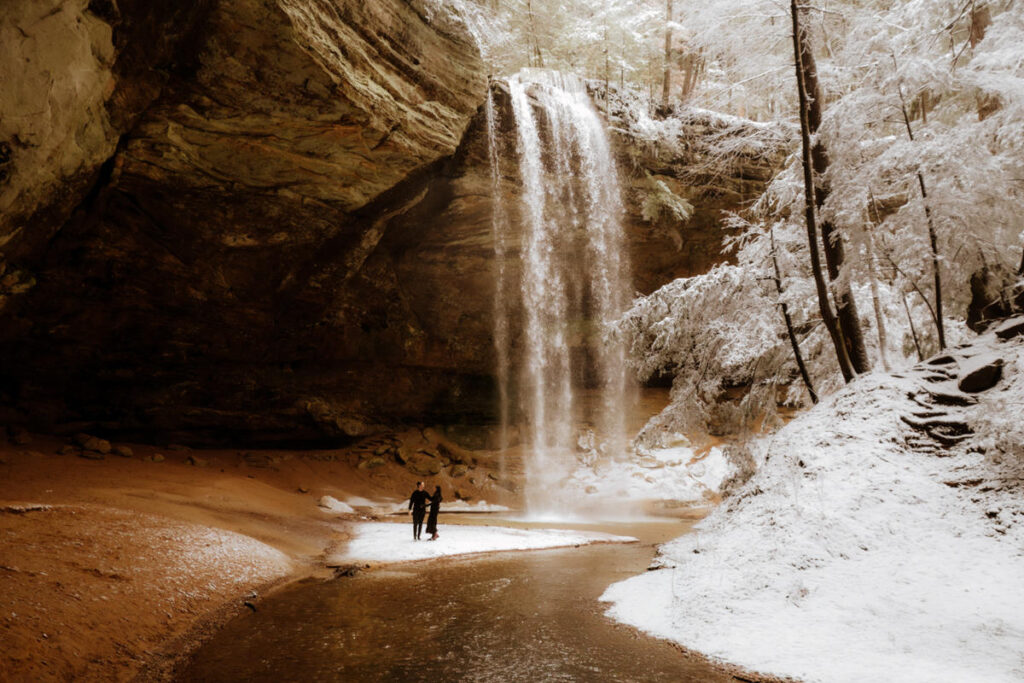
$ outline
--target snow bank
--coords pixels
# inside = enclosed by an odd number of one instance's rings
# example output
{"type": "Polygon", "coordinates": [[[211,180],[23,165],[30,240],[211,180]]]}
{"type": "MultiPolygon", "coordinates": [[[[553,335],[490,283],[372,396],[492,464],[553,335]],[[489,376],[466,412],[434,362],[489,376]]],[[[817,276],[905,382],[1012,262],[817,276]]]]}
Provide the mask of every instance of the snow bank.
{"type": "MultiPolygon", "coordinates": [[[[1024,498],[1019,466],[1007,474],[1005,458],[997,449],[977,452],[1001,423],[1024,423],[1024,376],[1005,381],[975,406],[947,409],[953,418],[989,425],[990,430],[953,449],[933,454],[906,446],[911,429],[899,419],[926,410],[909,398],[937,388],[924,378],[933,370],[920,368],[902,378],[879,374],[863,377],[759,444],[759,471],[744,487],[698,526],[696,532],[663,546],[658,562],[664,568],[612,585],[603,596],[610,616],[659,637],[757,671],[812,681],[1024,681],[1024,498]],[[980,418],[996,410],[1007,416],[1004,421],[980,418]]],[[[1024,343],[1000,343],[990,336],[958,352],[961,368],[973,365],[967,357],[996,353],[1008,359],[1007,372],[1024,370],[1024,343]]]]}
{"type": "Polygon", "coordinates": [[[651,500],[669,500],[690,503],[704,501],[716,494],[733,469],[720,448],[714,447],[701,457],[696,457],[696,451],[689,447],[679,447],[643,450],[637,457],[621,461],[601,461],[592,466],[582,466],[576,469],[565,484],[565,489],[571,491],[579,506],[586,507],[588,497],[597,500],[612,498],[636,501],[651,500]]]}
{"type": "Polygon", "coordinates": [[[345,502],[340,501],[333,497],[328,495],[326,495],[321,497],[318,503],[319,507],[326,511],[334,513],[346,514],[355,512],[352,506],[345,502]]]}
{"type": "Polygon", "coordinates": [[[527,550],[598,543],[621,543],[636,542],[635,538],[595,532],[548,529],[520,529],[488,526],[440,525],[440,539],[428,542],[426,533],[421,541],[413,541],[411,524],[368,522],[354,525],[355,537],[350,541],[346,550],[335,559],[343,561],[378,562],[397,562],[428,559],[452,555],[511,550],[527,550]]]}

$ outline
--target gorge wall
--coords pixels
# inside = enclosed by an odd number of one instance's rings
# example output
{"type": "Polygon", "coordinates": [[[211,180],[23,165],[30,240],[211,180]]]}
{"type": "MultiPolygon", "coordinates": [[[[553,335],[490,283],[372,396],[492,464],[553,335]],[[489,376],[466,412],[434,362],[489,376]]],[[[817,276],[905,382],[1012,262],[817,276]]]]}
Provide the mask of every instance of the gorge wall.
{"type": "MultiPolygon", "coordinates": [[[[0,420],[56,431],[94,430],[151,440],[293,442],[353,437],[399,422],[485,422],[494,418],[492,319],[494,284],[490,175],[483,108],[488,85],[485,64],[456,17],[429,0],[199,0],[165,6],[138,0],[11,0],[0,11],[0,39],[6,47],[0,71],[0,377],[0,420]]],[[[735,155],[725,170],[703,171],[704,140],[723,134],[742,134],[743,124],[692,113],[680,121],[676,145],[641,139],[626,110],[612,103],[609,119],[627,191],[629,241],[637,291],[648,292],[675,277],[700,272],[719,259],[721,210],[738,209],[758,194],[778,161],[779,148],[735,155]],[[653,174],[696,207],[688,222],[649,223],[641,219],[644,189],[653,174]]],[[[506,156],[501,193],[511,199],[520,191],[512,154],[506,156]]],[[[496,84],[503,138],[514,139],[502,89],[496,84]]]]}

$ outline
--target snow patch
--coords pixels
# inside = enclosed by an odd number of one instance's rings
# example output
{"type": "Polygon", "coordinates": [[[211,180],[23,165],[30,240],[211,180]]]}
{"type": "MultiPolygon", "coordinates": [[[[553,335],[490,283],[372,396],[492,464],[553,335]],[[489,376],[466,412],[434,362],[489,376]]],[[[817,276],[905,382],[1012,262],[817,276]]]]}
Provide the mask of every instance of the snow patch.
{"type": "Polygon", "coordinates": [[[599,543],[622,543],[637,542],[636,538],[596,532],[550,529],[522,529],[488,526],[442,525],[439,530],[440,539],[413,541],[411,524],[376,522],[366,522],[353,525],[355,535],[344,552],[335,559],[341,561],[378,562],[383,563],[429,559],[462,554],[515,550],[528,550],[599,543]]]}
{"type": "Polygon", "coordinates": [[[353,507],[346,502],[340,501],[333,497],[326,494],[325,496],[321,497],[318,503],[319,507],[328,512],[343,514],[354,513],[355,511],[353,507]]]}

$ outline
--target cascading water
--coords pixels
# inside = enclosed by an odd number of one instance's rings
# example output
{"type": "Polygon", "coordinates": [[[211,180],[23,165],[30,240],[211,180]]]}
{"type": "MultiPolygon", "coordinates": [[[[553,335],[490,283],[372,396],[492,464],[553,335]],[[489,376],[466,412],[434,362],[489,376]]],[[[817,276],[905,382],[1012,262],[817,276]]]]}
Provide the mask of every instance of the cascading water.
{"type": "Polygon", "coordinates": [[[555,73],[523,73],[508,80],[522,197],[516,213],[501,203],[500,155],[494,102],[488,99],[487,116],[495,206],[493,226],[498,267],[495,307],[495,329],[503,429],[513,411],[523,422],[522,438],[526,467],[526,503],[531,514],[559,514],[571,511],[572,503],[559,497],[559,483],[575,464],[581,430],[591,428],[608,457],[626,453],[625,415],[631,398],[627,390],[624,346],[604,336],[604,324],[618,317],[629,303],[630,277],[622,225],[623,208],[617,170],[603,122],[593,106],[582,83],[555,73]],[[509,290],[507,257],[519,255],[519,296],[509,290]],[[519,329],[511,330],[512,311],[521,309],[519,329]],[[517,406],[508,405],[511,392],[518,397],[517,406]],[[508,383],[517,381],[517,391],[509,392],[508,383]],[[515,358],[511,352],[513,337],[517,340],[515,358]]]}

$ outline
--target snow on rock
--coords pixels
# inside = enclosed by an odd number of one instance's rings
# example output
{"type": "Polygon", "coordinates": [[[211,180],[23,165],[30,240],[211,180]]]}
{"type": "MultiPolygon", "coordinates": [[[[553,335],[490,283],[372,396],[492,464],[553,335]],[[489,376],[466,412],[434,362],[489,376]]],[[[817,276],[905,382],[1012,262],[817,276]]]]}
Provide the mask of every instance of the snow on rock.
{"type": "Polygon", "coordinates": [[[353,525],[354,536],[343,553],[334,559],[340,561],[383,562],[396,562],[429,559],[452,555],[513,550],[527,550],[598,543],[621,543],[636,542],[635,538],[596,532],[552,529],[521,529],[489,526],[443,525],[439,527],[440,539],[428,542],[426,534],[421,541],[413,541],[411,524],[366,522],[353,525]]]}
{"type": "Polygon", "coordinates": [[[907,447],[910,428],[899,419],[923,409],[909,397],[936,389],[926,378],[931,369],[914,370],[899,378],[879,373],[861,378],[758,444],[759,470],[743,489],[698,525],[697,531],[663,546],[657,562],[664,568],[612,585],[601,598],[610,603],[609,615],[652,634],[753,670],[811,681],[1024,681],[1024,451],[1019,440],[1024,431],[1024,342],[1001,343],[990,334],[957,353],[959,373],[975,367],[978,358],[1004,357],[1009,378],[962,412],[978,435],[961,445],[933,453],[907,447]]]}
{"type": "Polygon", "coordinates": [[[318,503],[319,507],[329,512],[346,514],[355,512],[354,508],[346,502],[340,501],[333,497],[328,495],[326,495],[321,497],[318,503]]]}
{"type": "Polygon", "coordinates": [[[626,460],[600,461],[592,465],[578,467],[566,483],[566,489],[582,495],[581,501],[585,504],[587,496],[602,499],[609,497],[634,500],[670,500],[684,502],[700,502],[716,494],[733,469],[721,449],[714,447],[699,456],[692,447],[679,446],[671,448],[647,449],[638,452],[637,457],[626,460]]]}

